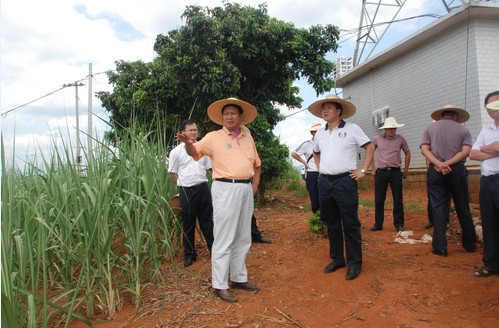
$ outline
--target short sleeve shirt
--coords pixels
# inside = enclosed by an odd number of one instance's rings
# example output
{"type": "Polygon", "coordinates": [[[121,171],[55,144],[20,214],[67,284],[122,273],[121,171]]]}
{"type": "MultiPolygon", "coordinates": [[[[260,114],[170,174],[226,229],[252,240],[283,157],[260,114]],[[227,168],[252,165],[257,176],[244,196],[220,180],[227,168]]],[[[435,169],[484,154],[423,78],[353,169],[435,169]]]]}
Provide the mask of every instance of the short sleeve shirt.
{"type": "MultiPolygon", "coordinates": [[[[476,150],[480,150],[480,147],[490,144],[495,141],[499,141],[499,126],[498,128],[494,122],[488,126],[484,127],[480,132],[477,139],[473,145],[472,149],[476,150]]],[[[487,176],[499,174],[499,156],[488,159],[482,161],[481,166],[481,175],[487,176]]]]}
{"type": "Polygon", "coordinates": [[[374,146],[377,151],[377,157],[376,166],[377,168],[400,167],[402,162],[401,159],[401,150],[407,153],[409,149],[406,139],[401,135],[397,134],[392,138],[387,138],[384,134],[375,136],[372,142],[374,146]]]}
{"type": "Polygon", "coordinates": [[[457,153],[461,151],[463,146],[467,146],[471,147],[472,143],[471,138],[471,134],[467,128],[453,120],[444,117],[428,126],[424,131],[421,143],[421,145],[429,145],[432,153],[441,161],[446,161],[452,158],[457,153]]]}
{"type": "Polygon", "coordinates": [[[301,145],[296,148],[295,152],[300,156],[301,156],[305,157],[305,161],[307,161],[309,169],[306,171],[313,172],[317,172],[317,167],[314,160],[313,155],[313,149],[315,144],[313,140],[304,141],[301,145]]]}
{"type": "Polygon", "coordinates": [[[314,138],[315,143],[314,152],[320,154],[320,172],[323,174],[329,174],[334,175],[344,173],[350,171],[355,170],[357,166],[357,146],[364,147],[372,142],[357,124],[341,121],[339,126],[330,131],[327,127],[318,131],[314,138]]]}
{"type": "Polygon", "coordinates": [[[177,186],[187,187],[194,186],[207,181],[206,170],[211,169],[211,162],[209,157],[204,156],[198,161],[195,160],[190,156],[186,152],[184,143],[182,143],[170,151],[168,163],[168,171],[171,173],[175,173],[178,175],[177,182],[177,186]]]}
{"type": "Polygon", "coordinates": [[[251,134],[245,132],[241,129],[237,137],[232,136],[230,132],[225,128],[208,133],[198,142],[193,144],[198,154],[208,156],[211,158],[213,169],[213,178],[247,179],[254,176],[254,168],[262,165],[253,139],[251,134]]]}

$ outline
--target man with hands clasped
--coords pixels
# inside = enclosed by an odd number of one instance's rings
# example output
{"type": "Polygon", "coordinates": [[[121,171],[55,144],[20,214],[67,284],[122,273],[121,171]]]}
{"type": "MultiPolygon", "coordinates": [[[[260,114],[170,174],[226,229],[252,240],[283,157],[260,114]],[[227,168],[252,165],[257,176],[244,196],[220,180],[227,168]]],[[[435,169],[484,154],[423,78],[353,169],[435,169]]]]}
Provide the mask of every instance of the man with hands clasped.
{"type": "Polygon", "coordinates": [[[446,227],[449,217],[450,201],[452,197],[462,231],[462,246],[468,252],[476,252],[476,235],[469,206],[468,189],[468,172],[464,164],[471,150],[471,136],[469,130],[461,124],[467,121],[470,116],[467,111],[454,105],[448,104],[432,113],[431,117],[436,121],[428,126],[424,131],[420,148],[423,155],[429,162],[427,177],[427,187],[429,196],[434,228],[432,244],[433,248],[432,253],[439,256],[448,256],[446,233],[446,227]]]}

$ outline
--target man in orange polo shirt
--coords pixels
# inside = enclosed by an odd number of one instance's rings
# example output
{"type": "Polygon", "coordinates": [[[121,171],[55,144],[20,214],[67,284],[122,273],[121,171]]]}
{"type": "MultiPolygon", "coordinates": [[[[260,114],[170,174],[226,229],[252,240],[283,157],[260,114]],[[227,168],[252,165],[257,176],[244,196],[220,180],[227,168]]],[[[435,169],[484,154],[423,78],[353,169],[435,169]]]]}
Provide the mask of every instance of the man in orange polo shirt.
{"type": "Polygon", "coordinates": [[[237,300],[236,296],[229,290],[228,280],[230,271],[231,288],[255,292],[259,290],[257,286],[249,282],[245,261],[251,245],[251,219],[253,212],[253,196],[258,187],[260,176],[261,162],[252,136],[241,129],[241,125],[251,123],[257,116],[256,108],[250,104],[235,98],[229,98],[214,102],[208,108],[208,116],[214,122],[224,127],[222,129],[208,133],[198,143],[182,133],[177,134],[177,138],[185,143],[186,152],[196,160],[204,156],[211,157],[213,173],[212,195],[214,214],[214,242],[212,248],[212,284],[216,296],[227,302],[233,302],[237,300]]]}

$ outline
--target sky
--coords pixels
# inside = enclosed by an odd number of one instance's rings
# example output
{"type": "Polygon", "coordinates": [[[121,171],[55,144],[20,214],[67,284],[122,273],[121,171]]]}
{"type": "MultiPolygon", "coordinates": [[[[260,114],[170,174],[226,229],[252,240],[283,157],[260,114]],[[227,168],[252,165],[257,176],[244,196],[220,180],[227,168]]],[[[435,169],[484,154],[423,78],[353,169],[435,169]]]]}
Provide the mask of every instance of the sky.
{"type": "MultiPolygon", "coordinates": [[[[81,132],[79,136],[85,148],[89,105],[89,92],[112,91],[104,72],[115,68],[115,60],[151,62],[155,56],[153,45],[158,34],[165,34],[186,24],[180,17],[188,4],[212,7],[221,5],[221,1],[205,0],[190,1],[176,0],[137,0],[2,0],[0,5],[0,119],[6,159],[9,164],[14,160],[17,166],[52,147],[63,143],[75,145],[77,121],[81,132]],[[88,83],[89,63],[92,63],[93,77],[91,90],[88,83]],[[77,103],[80,115],[76,121],[77,103]],[[79,87],[67,86],[82,83],[79,87]]],[[[268,14],[303,29],[318,24],[322,25],[331,24],[338,26],[341,31],[338,51],[327,55],[330,61],[340,56],[353,57],[363,0],[267,0],[268,14]]],[[[280,108],[281,112],[287,118],[276,126],[274,133],[292,150],[311,137],[308,128],[312,122],[323,122],[305,110],[280,108]]],[[[391,46],[432,22],[435,18],[422,17],[392,24],[371,56],[391,46]]],[[[396,18],[400,19],[425,14],[446,14],[442,1],[426,0],[407,0],[396,18]]],[[[107,114],[96,97],[92,97],[93,118],[92,134],[101,139],[106,127],[107,114]]],[[[302,80],[294,82],[300,89],[300,97],[304,99],[302,109],[329,93],[341,93],[340,89],[317,96],[312,87],[302,80]]],[[[376,22],[387,22],[391,20],[397,7],[384,6],[378,14],[376,22]]],[[[264,2],[239,0],[239,4],[255,6],[264,2]]],[[[385,28],[378,27],[378,38],[385,28]]],[[[396,0],[383,0],[387,4],[396,0]]]]}

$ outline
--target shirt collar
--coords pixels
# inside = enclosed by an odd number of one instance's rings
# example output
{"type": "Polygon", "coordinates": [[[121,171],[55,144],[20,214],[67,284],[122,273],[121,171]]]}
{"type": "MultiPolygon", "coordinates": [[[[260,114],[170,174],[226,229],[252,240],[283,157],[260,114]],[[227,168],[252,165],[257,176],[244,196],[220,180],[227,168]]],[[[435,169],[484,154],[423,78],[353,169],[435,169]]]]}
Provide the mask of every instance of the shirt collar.
{"type": "MultiPolygon", "coordinates": [[[[342,118],[340,122],[340,123],[337,128],[343,128],[346,124],[346,120],[345,122],[342,118]]],[[[325,130],[328,130],[328,123],[326,123],[325,128],[325,130]]]]}
{"type": "MultiPolygon", "coordinates": [[[[222,129],[226,134],[231,135],[231,132],[224,126],[223,125],[222,129]]],[[[243,129],[239,128],[239,131],[238,136],[245,136],[245,133],[243,129]]]]}

